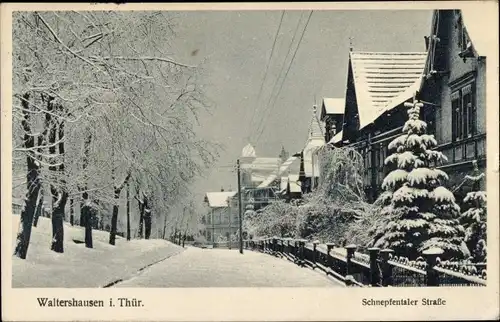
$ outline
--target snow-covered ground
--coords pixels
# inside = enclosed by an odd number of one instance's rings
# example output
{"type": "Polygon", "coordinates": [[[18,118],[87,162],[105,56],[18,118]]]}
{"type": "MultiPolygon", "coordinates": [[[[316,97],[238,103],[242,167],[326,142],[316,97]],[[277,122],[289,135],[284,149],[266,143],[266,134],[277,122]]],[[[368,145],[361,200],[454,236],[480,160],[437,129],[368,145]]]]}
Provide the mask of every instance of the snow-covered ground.
{"type": "MultiPolygon", "coordinates": [[[[72,226],[65,222],[64,239],[64,246],[65,250],[63,254],[59,254],[50,250],[52,228],[50,219],[41,217],[37,227],[33,227],[28,253],[26,260],[22,260],[12,255],[13,263],[13,287],[101,287],[118,279],[127,279],[133,277],[142,268],[170,256],[174,256],[184,250],[183,248],[164,240],[132,240],[128,242],[123,238],[117,235],[116,246],[108,245],[109,232],[93,230],[93,249],[87,249],[83,243],[77,244],[73,240],[84,241],[84,227],[72,226]]],[[[13,215],[13,234],[12,247],[14,248],[19,222],[19,215],[13,215]]]]}
{"type": "Polygon", "coordinates": [[[284,259],[280,259],[270,255],[247,250],[245,250],[243,255],[236,250],[220,249],[202,249],[189,246],[185,252],[148,268],[133,278],[117,284],[113,287],[254,287],[343,287],[344,285],[326,276],[323,272],[315,271],[307,267],[302,268],[284,259]]]}

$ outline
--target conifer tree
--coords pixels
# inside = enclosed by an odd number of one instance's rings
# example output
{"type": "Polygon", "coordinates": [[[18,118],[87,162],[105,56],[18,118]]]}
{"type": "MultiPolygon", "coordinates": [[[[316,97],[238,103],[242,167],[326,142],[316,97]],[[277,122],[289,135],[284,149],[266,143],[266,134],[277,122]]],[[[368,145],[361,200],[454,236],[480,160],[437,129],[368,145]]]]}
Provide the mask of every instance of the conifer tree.
{"type": "Polygon", "coordinates": [[[452,193],[442,185],[448,178],[445,172],[435,167],[447,159],[441,152],[432,150],[437,144],[433,135],[426,134],[427,124],[419,118],[422,103],[415,101],[411,104],[407,103],[409,119],[403,127],[403,133],[389,144],[389,150],[394,153],[385,159],[385,163],[393,168],[383,181],[382,188],[386,191],[383,195],[383,212],[386,217],[375,235],[375,246],[393,249],[396,256],[404,256],[415,260],[426,248],[438,247],[444,250],[442,258],[462,258],[467,254],[463,242],[464,229],[459,223],[460,210],[452,193]]]}
{"type": "Polygon", "coordinates": [[[472,181],[472,191],[468,193],[464,199],[464,204],[466,208],[465,212],[463,212],[460,219],[465,229],[465,242],[471,253],[472,260],[476,262],[482,262],[486,261],[486,196],[486,192],[481,190],[481,183],[484,178],[484,174],[479,171],[476,160],[474,163],[473,176],[466,176],[466,180],[472,181]]]}

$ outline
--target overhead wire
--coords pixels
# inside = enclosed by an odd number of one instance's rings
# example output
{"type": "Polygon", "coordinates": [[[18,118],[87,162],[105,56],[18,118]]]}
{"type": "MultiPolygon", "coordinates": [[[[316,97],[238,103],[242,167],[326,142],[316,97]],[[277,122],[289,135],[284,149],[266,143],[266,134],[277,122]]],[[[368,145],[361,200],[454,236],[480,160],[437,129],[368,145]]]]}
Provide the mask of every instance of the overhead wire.
{"type": "MultiPolygon", "coordinates": [[[[306,31],[312,15],[314,11],[312,9],[310,12],[304,28],[303,30],[297,46],[295,50],[287,70],[283,79],[281,83],[280,88],[278,91],[272,104],[269,105],[268,110],[269,111],[271,111],[270,106],[274,105],[279,97],[285,81],[289,72],[290,71],[299,48],[301,44],[306,31]]],[[[264,125],[266,120],[266,118],[264,118],[262,129],[259,134],[256,140],[256,144],[258,143],[265,127],[264,125]]]]}
{"type": "MultiPolygon", "coordinates": [[[[285,14],[285,10],[282,10],[282,12],[280,20],[274,39],[270,55],[269,55],[266,66],[264,75],[261,84],[257,97],[256,104],[257,102],[256,107],[258,107],[262,93],[265,82],[266,81],[269,69],[270,63],[272,59],[275,49],[280,30],[282,26],[283,20],[285,14]]],[[[248,124],[247,135],[247,139],[250,140],[252,126],[255,118],[257,108],[254,108],[253,111],[251,120],[248,124]]]]}
{"type": "Polygon", "coordinates": [[[265,106],[264,107],[263,112],[260,118],[258,123],[256,125],[257,129],[256,129],[254,134],[252,131],[252,134],[258,135],[263,119],[263,118],[269,107],[270,102],[277,87],[279,80],[282,76],[287,59],[290,53],[298,31],[300,26],[300,23],[302,19],[303,15],[303,13],[302,13],[298,21],[291,41],[288,47],[288,50],[283,61],[281,65],[280,70],[271,90],[269,98],[265,106]]]}

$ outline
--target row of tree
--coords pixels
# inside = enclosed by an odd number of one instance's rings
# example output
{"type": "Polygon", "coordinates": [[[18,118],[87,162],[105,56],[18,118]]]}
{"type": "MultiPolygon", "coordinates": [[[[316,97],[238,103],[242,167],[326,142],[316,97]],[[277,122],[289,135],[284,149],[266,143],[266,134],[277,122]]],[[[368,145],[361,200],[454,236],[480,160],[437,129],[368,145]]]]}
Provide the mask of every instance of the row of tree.
{"type": "Polygon", "coordinates": [[[138,202],[139,216],[139,234],[147,239],[151,236],[152,222],[164,217],[163,236],[169,235],[182,219],[170,212],[176,201],[189,194],[189,184],[216,160],[218,147],[197,137],[195,130],[198,110],[212,106],[204,95],[199,81],[200,69],[176,61],[167,55],[170,41],[174,35],[172,16],[165,12],[85,12],[67,11],[63,12],[15,12],[13,18],[13,124],[14,170],[25,171],[26,195],[21,215],[15,251],[16,256],[26,259],[32,224],[36,224],[47,190],[51,199],[51,215],[53,234],[51,249],[63,253],[63,222],[69,200],[70,222],[74,222],[75,209],[79,204],[80,224],[85,226],[86,247],[92,247],[92,222],[97,213],[102,213],[111,206],[109,243],[115,245],[120,204],[124,189],[127,195],[127,238],[130,239],[130,201],[132,197],[138,202]]]}
{"type": "Polygon", "coordinates": [[[426,123],[419,118],[422,103],[407,104],[409,118],[403,128],[403,133],[389,144],[389,150],[393,153],[384,161],[390,170],[383,182],[384,191],[375,203],[368,203],[363,192],[363,161],[361,155],[349,147],[325,149],[322,154],[322,174],[318,189],[295,204],[280,200],[271,204],[261,212],[247,211],[245,215],[245,228],[252,236],[270,236],[297,237],[356,244],[364,248],[375,246],[394,250],[396,255],[416,259],[425,249],[438,248],[443,250],[441,258],[470,259],[476,262],[486,262],[486,193],[480,190],[484,174],[479,171],[475,161],[473,173],[465,178],[472,188],[459,207],[453,193],[445,187],[448,175],[437,167],[446,159],[442,153],[435,150],[437,143],[433,136],[426,134],[426,123]]]}

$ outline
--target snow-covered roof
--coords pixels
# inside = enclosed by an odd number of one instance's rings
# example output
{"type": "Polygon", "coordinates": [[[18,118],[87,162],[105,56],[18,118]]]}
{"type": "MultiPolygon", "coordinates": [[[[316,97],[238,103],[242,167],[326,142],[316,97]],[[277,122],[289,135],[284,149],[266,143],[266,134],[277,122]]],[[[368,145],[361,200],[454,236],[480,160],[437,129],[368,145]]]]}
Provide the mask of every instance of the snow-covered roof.
{"type": "MultiPolygon", "coordinates": [[[[407,89],[417,83],[419,87],[424,69],[427,53],[425,52],[350,52],[350,59],[351,62],[357,101],[360,125],[360,129],[371,123],[385,111],[392,109],[396,106],[393,101],[397,101],[409,95],[407,89]]],[[[413,93],[408,97],[412,97],[413,93]]]]}
{"type": "Polygon", "coordinates": [[[343,98],[323,98],[323,104],[324,112],[327,114],[344,114],[345,103],[345,99],[343,98]]]}
{"type": "Polygon", "coordinates": [[[288,177],[286,176],[282,176],[280,179],[280,192],[282,192],[286,190],[288,181],[288,177]]]}
{"type": "Polygon", "coordinates": [[[209,207],[213,208],[228,207],[228,198],[233,197],[238,192],[234,191],[229,191],[225,192],[207,192],[206,194],[206,198],[208,202],[209,207]]]}
{"type": "Polygon", "coordinates": [[[266,187],[270,184],[275,180],[283,173],[287,170],[294,161],[298,158],[293,156],[291,157],[290,157],[284,162],[280,165],[279,169],[277,169],[270,175],[258,186],[259,188],[266,187]]]}
{"type": "Polygon", "coordinates": [[[327,143],[330,144],[335,144],[341,141],[342,139],[343,131],[341,131],[339,132],[333,136],[331,140],[327,143]]]}
{"type": "Polygon", "coordinates": [[[266,175],[257,173],[252,173],[251,177],[251,181],[255,183],[260,183],[264,181],[267,177],[266,175]]]}
{"type": "Polygon", "coordinates": [[[290,192],[294,193],[296,192],[300,192],[302,191],[300,186],[298,182],[299,178],[299,175],[298,175],[293,174],[288,176],[288,184],[290,188],[290,192]]]}
{"type": "Polygon", "coordinates": [[[315,168],[317,173],[319,166],[318,160],[315,160],[313,167],[313,153],[321,147],[325,145],[325,141],[319,120],[318,120],[316,112],[316,108],[314,106],[309,131],[309,136],[306,142],[305,146],[303,150],[303,156],[304,170],[306,177],[311,177],[313,174],[315,168]]]}
{"type": "Polygon", "coordinates": [[[242,157],[256,157],[256,152],[254,147],[249,143],[242,149],[242,157]]]}
{"type": "Polygon", "coordinates": [[[465,28],[474,48],[479,56],[485,56],[487,49],[491,47],[491,44],[495,44],[497,40],[492,32],[488,32],[488,25],[484,23],[483,15],[487,12],[488,8],[484,6],[487,2],[477,2],[472,5],[468,6],[465,8],[461,9],[462,18],[465,28]]]}

